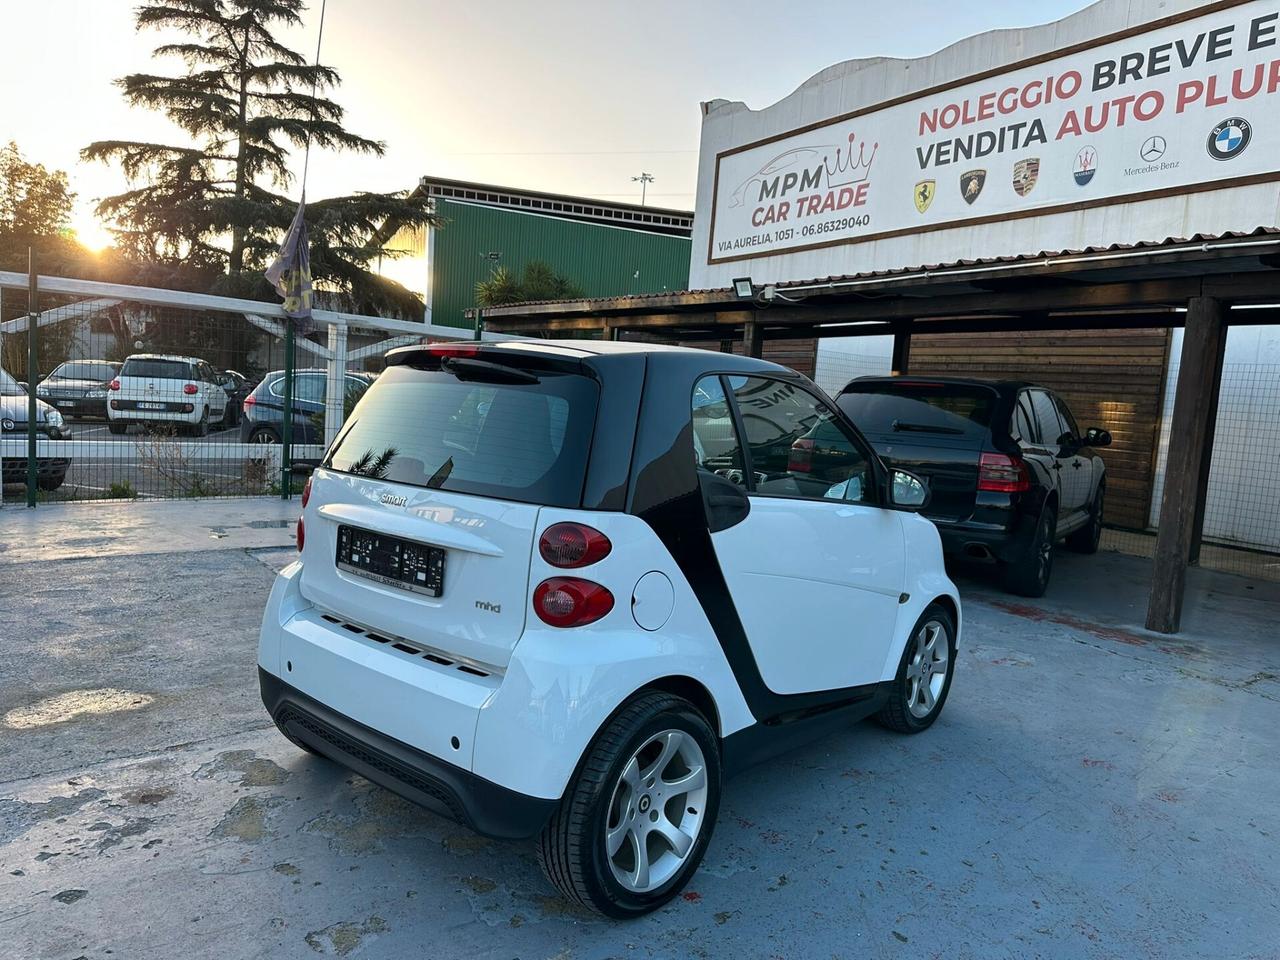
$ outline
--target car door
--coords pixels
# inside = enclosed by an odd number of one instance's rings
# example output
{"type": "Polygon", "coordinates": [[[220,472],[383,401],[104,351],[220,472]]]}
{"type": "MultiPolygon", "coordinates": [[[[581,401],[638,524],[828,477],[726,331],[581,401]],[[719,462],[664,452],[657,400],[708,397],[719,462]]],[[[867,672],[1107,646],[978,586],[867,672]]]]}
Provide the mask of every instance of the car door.
{"type": "Polygon", "coordinates": [[[227,399],[226,391],[222,387],[214,370],[208,363],[201,361],[196,364],[196,369],[200,382],[200,390],[205,404],[209,407],[211,420],[219,420],[224,416],[227,399]]]}
{"type": "Polygon", "coordinates": [[[1085,455],[1082,447],[1083,439],[1075,420],[1062,398],[1052,394],[1058,413],[1063,433],[1070,435],[1071,441],[1064,450],[1063,467],[1061,472],[1063,504],[1068,505],[1074,516],[1073,522],[1084,521],[1091,498],[1093,465],[1091,457],[1085,455]]]}
{"type": "Polygon", "coordinates": [[[870,450],[825,401],[796,383],[764,377],[704,377],[694,395],[694,442],[700,470],[716,473],[746,487],[751,511],[741,522],[712,534],[714,549],[763,679],[773,692],[783,694],[819,691],[879,682],[892,643],[905,576],[905,546],[900,514],[881,507],[870,450]]]}

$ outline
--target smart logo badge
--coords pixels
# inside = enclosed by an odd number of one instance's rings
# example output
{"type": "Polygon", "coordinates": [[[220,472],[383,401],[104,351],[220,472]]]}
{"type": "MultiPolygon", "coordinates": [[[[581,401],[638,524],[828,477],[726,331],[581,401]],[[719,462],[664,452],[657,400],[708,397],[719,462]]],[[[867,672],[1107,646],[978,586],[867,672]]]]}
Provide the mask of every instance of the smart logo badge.
{"type": "Polygon", "coordinates": [[[921,181],[915,185],[914,192],[914,199],[915,205],[919,213],[924,214],[931,204],[936,193],[936,181],[932,179],[921,181]]]}
{"type": "Polygon", "coordinates": [[[1247,120],[1236,117],[1223,121],[1213,128],[1209,135],[1206,146],[1209,155],[1216,160],[1223,161],[1233,159],[1243,153],[1247,148],[1251,140],[1251,125],[1247,120]]]}
{"type": "Polygon", "coordinates": [[[1073,166],[1072,175],[1077,185],[1083,187],[1092,181],[1097,171],[1098,158],[1096,150],[1091,146],[1086,146],[1077,153],[1073,166]]]}
{"type": "Polygon", "coordinates": [[[960,180],[960,186],[963,198],[968,204],[972,205],[981,193],[985,184],[987,173],[986,169],[979,169],[962,173],[960,180]]]}

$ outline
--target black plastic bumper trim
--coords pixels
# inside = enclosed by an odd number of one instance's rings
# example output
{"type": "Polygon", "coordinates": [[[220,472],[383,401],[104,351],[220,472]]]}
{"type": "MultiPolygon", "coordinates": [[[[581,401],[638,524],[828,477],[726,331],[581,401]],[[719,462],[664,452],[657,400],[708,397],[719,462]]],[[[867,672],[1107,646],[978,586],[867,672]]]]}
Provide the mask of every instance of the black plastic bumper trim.
{"type": "Polygon", "coordinates": [[[378,732],[327,707],[259,667],[259,680],[263,702],[278,727],[287,735],[370,780],[426,808],[458,822],[483,835],[503,839],[526,838],[538,833],[553,813],[560,800],[531,797],[493,783],[473,773],[378,732]]]}

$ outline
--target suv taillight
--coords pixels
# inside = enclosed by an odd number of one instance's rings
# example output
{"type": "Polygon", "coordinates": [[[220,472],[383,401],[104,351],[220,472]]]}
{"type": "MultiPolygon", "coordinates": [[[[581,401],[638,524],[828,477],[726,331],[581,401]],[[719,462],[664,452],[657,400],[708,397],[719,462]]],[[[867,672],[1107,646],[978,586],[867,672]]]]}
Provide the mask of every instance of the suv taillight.
{"type": "Polygon", "coordinates": [[[198,391],[198,387],[193,383],[186,383],[183,388],[183,393],[189,395],[195,395],[198,391]]]}
{"type": "Polygon", "coordinates": [[[243,400],[242,407],[243,411],[247,414],[252,407],[256,404],[256,397],[249,395],[243,400]]]}
{"type": "Polygon", "coordinates": [[[548,564],[560,568],[580,568],[594,563],[604,558],[611,550],[611,542],[603,533],[586,525],[573,522],[562,522],[551,525],[543,532],[539,540],[539,554],[548,564]]]}
{"type": "Polygon", "coordinates": [[[544,581],[535,589],[533,601],[536,613],[541,620],[551,626],[566,628],[581,626],[597,621],[610,612],[614,604],[614,597],[608,589],[596,583],[582,579],[556,577],[544,581]]]}
{"type": "Polygon", "coordinates": [[[1013,493],[1030,490],[1030,476],[1027,466],[1021,458],[1009,456],[1001,453],[981,453],[977,490],[981,491],[1013,493]]]}
{"type": "Polygon", "coordinates": [[[120,383],[119,379],[113,379],[109,385],[109,389],[113,391],[120,391],[120,383]]]}

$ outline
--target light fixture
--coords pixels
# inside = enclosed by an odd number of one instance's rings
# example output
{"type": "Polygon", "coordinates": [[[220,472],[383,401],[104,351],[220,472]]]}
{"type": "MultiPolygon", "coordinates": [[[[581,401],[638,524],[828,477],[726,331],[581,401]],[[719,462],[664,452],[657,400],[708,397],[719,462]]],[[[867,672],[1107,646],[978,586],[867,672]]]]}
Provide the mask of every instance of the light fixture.
{"type": "Polygon", "coordinates": [[[733,288],[736,296],[740,299],[749,300],[754,298],[754,287],[750,277],[733,279],[733,288]]]}

